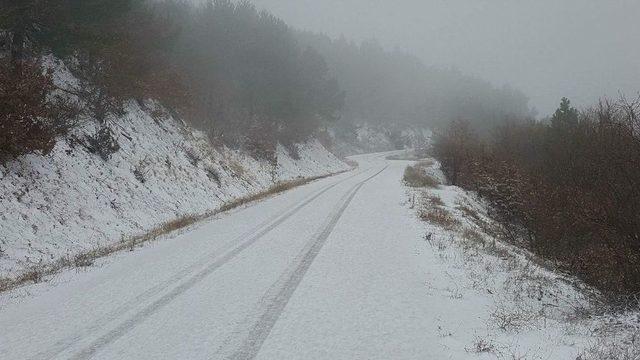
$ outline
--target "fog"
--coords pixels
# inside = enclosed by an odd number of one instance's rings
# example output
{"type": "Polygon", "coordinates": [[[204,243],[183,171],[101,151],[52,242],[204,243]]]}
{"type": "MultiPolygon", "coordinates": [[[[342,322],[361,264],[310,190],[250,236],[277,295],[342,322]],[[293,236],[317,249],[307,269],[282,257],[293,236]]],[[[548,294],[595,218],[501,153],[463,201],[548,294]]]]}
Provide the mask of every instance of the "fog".
{"type": "Polygon", "coordinates": [[[588,106],[604,95],[616,97],[621,90],[631,95],[640,91],[640,48],[637,44],[640,37],[640,26],[637,18],[640,13],[640,0],[547,0],[525,1],[503,0],[398,0],[394,1],[370,0],[253,0],[257,7],[269,10],[292,26],[300,29],[321,32],[333,37],[343,36],[356,40],[376,39],[387,48],[398,48],[417,55],[427,64],[446,68],[453,67],[465,73],[479,76],[499,86],[509,84],[524,91],[531,98],[531,104],[543,117],[555,109],[561,97],[567,96],[578,106],[588,106]]]}

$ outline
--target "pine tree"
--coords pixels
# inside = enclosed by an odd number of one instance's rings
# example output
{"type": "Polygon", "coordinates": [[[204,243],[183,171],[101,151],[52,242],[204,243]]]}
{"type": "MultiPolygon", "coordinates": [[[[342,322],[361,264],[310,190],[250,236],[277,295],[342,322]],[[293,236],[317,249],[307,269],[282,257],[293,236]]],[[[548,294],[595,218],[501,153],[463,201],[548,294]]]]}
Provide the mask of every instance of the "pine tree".
{"type": "Polygon", "coordinates": [[[117,32],[113,31],[115,22],[136,7],[142,4],[142,0],[0,0],[0,28],[9,34],[10,61],[16,67],[30,55],[36,57],[45,53],[52,53],[59,57],[65,57],[77,51],[88,50],[106,45],[118,40],[117,32]]]}
{"type": "Polygon", "coordinates": [[[27,43],[33,43],[36,33],[42,29],[46,11],[44,10],[51,6],[50,1],[20,0],[0,0],[0,9],[2,14],[0,17],[0,29],[4,30],[8,35],[9,60],[17,71],[26,57],[27,43]]]}
{"type": "Polygon", "coordinates": [[[571,107],[571,101],[565,97],[561,101],[560,107],[556,111],[551,120],[553,128],[574,128],[578,123],[579,114],[577,109],[571,107]]]}

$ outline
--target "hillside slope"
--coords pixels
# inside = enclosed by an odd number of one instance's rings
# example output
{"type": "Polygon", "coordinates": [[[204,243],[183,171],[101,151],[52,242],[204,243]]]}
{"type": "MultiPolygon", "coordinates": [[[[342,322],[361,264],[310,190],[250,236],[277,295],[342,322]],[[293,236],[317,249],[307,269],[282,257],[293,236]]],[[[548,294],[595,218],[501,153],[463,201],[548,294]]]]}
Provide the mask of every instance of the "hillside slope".
{"type": "Polygon", "coordinates": [[[215,210],[232,201],[264,191],[278,183],[303,177],[308,178],[346,170],[350,168],[315,140],[297,146],[300,153],[293,157],[282,145],[277,148],[277,165],[264,160],[257,160],[242,152],[222,147],[213,147],[204,135],[191,129],[170,117],[157,117],[153,111],[142,109],[135,101],[127,105],[126,114],[111,126],[121,149],[105,161],[78,140],[95,134],[97,130],[95,122],[89,122],[65,139],[60,141],[48,156],[26,155],[0,168],[0,254],[0,277],[12,276],[36,266],[119,242],[132,236],[143,234],[164,223],[184,216],[201,215],[215,210]]]}
{"type": "Polygon", "coordinates": [[[366,122],[361,122],[355,125],[347,121],[329,129],[329,135],[332,141],[335,152],[343,156],[408,149],[413,149],[422,148],[427,145],[432,134],[431,130],[426,128],[418,128],[409,126],[393,125],[386,126],[380,125],[373,125],[366,122]]]}

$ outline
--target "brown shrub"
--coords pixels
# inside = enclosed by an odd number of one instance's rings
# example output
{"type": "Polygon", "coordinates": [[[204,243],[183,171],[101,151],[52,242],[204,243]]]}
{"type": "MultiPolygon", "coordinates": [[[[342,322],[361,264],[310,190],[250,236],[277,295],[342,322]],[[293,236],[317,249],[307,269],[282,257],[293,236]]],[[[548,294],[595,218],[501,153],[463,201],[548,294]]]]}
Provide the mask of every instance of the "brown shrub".
{"type": "Polygon", "coordinates": [[[55,88],[51,72],[44,73],[39,61],[23,61],[19,67],[0,62],[0,163],[4,162],[25,154],[37,151],[46,154],[52,150],[56,142],[57,137],[66,133],[72,124],[76,110],[71,104],[52,94],[55,88]]]}
{"type": "Polygon", "coordinates": [[[430,208],[424,209],[420,211],[420,218],[433,224],[438,225],[448,230],[455,230],[461,225],[460,221],[455,218],[446,210],[442,208],[438,207],[434,207],[430,208]]]}
{"type": "Polygon", "coordinates": [[[468,241],[484,245],[485,238],[479,232],[473,229],[465,227],[462,232],[462,238],[468,241]]]}
{"type": "Polygon", "coordinates": [[[428,174],[426,172],[424,169],[417,166],[408,166],[405,170],[403,178],[404,181],[408,186],[417,188],[422,187],[436,188],[440,183],[434,178],[428,174]]]}
{"type": "Polygon", "coordinates": [[[23,274],[21,275],[20,280],[22,282],[28,282],[37,283],[41,282],[43,277],[43,273],[42,270],[36,267],[34,267],[29,270],[23,274]]]}
{"type": "MultiPolygon", "coordinates": [[[[640,181],[640,109],[640,98],[630,102],[623,98],[616,103],[605,101],[594,109],[581,113],[570,107],[566,98],[550,123],[531,122],[507,123],[496,129],[494,138],[479,145],[467,127],[457,124],[439,136],[435,143],[436,155],[451,182],[477,192],[491,204],[490,215],[502,225],[505,237],[516,244],[526,246],[543,257],[556,260],[560,266],[614,297],[640,293],[640,181]]],[[[459,207],[466,214],[475,217],[467,208],[459,207]]]]}
{"type": "Polygon", "coordinates": [[[432,207],[441,206],[445,206],[444,202],[442,200],[438,195],[432,194],[427,194],[426,196],[425,194],[425,199],[429,206],[434,206],[432,207]]]}

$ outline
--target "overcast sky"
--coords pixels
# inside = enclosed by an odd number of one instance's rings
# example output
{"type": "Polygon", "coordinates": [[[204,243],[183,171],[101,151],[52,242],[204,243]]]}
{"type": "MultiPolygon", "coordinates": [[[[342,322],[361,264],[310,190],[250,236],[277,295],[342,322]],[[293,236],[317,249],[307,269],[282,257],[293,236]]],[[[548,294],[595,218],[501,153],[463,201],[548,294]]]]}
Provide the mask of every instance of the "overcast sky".
{"type": "Polygon", "coordinates": [[[397,47],[420,56],[427,64],[447,67],[454,66],[464,72],[482,77],[497,85],[510,84],[524,91],[531,99],[531,103],[543,116],[553,111],[562,96],[570,97],[578,106],[589,105],[603,95],[616,96],[621,89],[631,96],[640,90],[640,0],[253,0],[259,8],[266,8],[296,28],[325,33],[333,37],[343,35],[354,40],[377,39],[385,46],[391,49],[397,47]]]}

